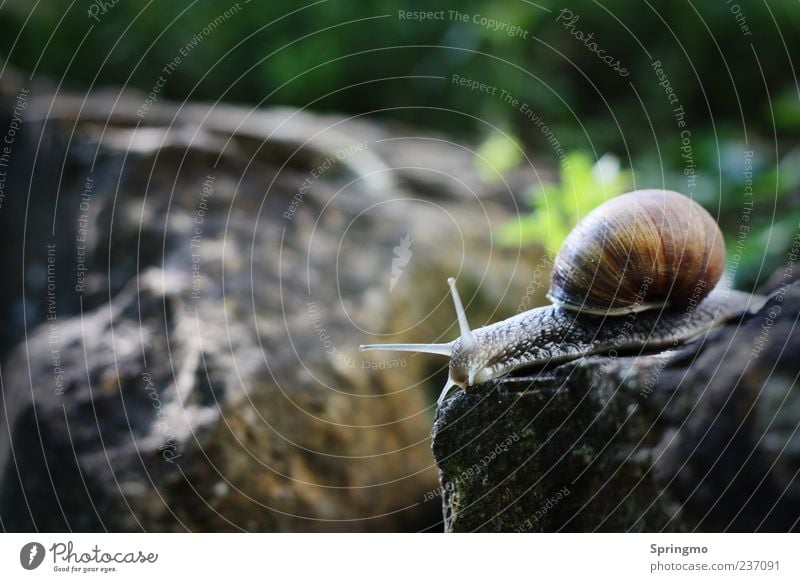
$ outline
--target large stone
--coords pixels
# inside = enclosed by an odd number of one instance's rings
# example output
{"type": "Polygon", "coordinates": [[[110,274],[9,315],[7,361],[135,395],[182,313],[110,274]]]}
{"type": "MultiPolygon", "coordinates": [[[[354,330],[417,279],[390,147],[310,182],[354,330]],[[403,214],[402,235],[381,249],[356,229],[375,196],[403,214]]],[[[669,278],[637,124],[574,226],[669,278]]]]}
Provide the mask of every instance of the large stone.
{"type": "Polygon", "coordinates": [[[656,354],[622,357],[588,357],[506,383],[490,383],[452,397],[439,412],[433,431],[433,450],[440,471],[447,531],[787,531],[800,529],[800,391],[798,385],[800,342],[800,284],[782,285],[758,313],[738,319],[677,350],[656,354]]]}
{"type": "Polygon", "coordinates": [[[0,232],[2,272],[10,274],[0,285],[3,359],[0,422],[0,527],[6,530],[236,530],[293,531],[441,529],[438,504],[425,501],[438,485],[429,440],[434,398],[444,379],[446,361],[434,357],[356,352],[358,344],[373,341],[432,341],[456,333],[444,278],[457,274],[476,324],[494,318],[494,309],[517,309],[539,260],[535,252],[523,259],[492,244],[492,233],[514,210],[517,194],[539,178],[532,170],[517,171],[508,183],[486,183],[477,173],[469,150],[407,128],[387,128],[377,120],[322,117],[290,109],[251,110],[222,106],[156,104],[140,117],[143,95],[76,97],[31,96],[13,153],[0,232]]]}

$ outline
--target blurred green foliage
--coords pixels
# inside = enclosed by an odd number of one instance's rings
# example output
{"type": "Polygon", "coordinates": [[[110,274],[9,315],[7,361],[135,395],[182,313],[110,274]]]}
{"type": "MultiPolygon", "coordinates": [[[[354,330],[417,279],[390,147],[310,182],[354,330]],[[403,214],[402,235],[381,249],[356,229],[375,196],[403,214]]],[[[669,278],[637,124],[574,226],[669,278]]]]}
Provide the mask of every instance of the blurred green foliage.
{"type": "Polygon", "coordinates": [[[557,251],[574,225],[590,211],[607,200],[628,190],[630,186],[630,174],[620,170],[619,160],[609,153],[596,162],[586,153],[576,152],[569,155],[562,165],[561,177],[558,184],[546,184],[531,188],[528,193],[533,211],[528,215],[522,215],[503,226],[498,235],[501,243],[515,246],[538,242],[551,251],[557,251]]]}
{"type": "Polygon", "coordinates": [[[501,234],[508,243],[536,235],[552,246],[591,204],[612,194],[620,185],[595,183],[591,169],[607,152],[617,156],[632,187],[666,187],[687,193],[686,161],[682,156],[682,129],[689,130],[697,181],[691,193],[736,234],[744,205],[744,151],[753,150],[756,208],[738,276],[744,285],[761,280],[782,261],[798,220],[800,103],[793,59],[800,55],[800,9],[796,0],[637,3],[621,0],[570,0],[566,2],[512,0],[390,1],[319,0],[305,4],[287,0],[158,2],[106,1],[108,8],[90,19],[93,2],[7,0],[0,9],[0,51],[7,64],[28,74],[48,77],[63,90],[84,91],[110,85],[152,91],[164,66],[189,48],[177,69],[167,75],[158,99],[238,102],[260,106],[287,105],[398,120],[480,145],[481,171],[488,178],[519,163],[524,150],[534,162],[564,169],[562,185],[531,193],[534,216],[521,219],[501,234]],[[631,73],[621,77],[576,36],[576,30],[588,36],[631,73]],[[444,10],[445,18],[421,21],[400,17],[399,11],[444,10]],[[510,35],[480,23],[482,17],[519,26],[525,34],[510,35]],[[236,12],[207,35],[202,30],[234,5],[236,12]],[[453,75],[483,83],[486,89],[471,89],[453,81],[453,75]],[[670,102],[666,86],[654,70],[658,62],[677,101],[670,102]],[[560,162],[553,140],[570,155],[570,169],[560,162]],[[522,110],[523,103],[552,133],[552,138],[522,110]],[[568,29],[560,11],[565,8],[579,19],[568,29]],[[686,128],[677,127],[675,105],[684,109],[686,128]]]}
{"type": "Polygon", "coordinates": [[[475,159],[478,172],[486,182],[495,182],[500,180],[503,175],[518,165],[524,159],[522,147],[513,136],[504,133],[492,132],[478,148],[475,159]]]}

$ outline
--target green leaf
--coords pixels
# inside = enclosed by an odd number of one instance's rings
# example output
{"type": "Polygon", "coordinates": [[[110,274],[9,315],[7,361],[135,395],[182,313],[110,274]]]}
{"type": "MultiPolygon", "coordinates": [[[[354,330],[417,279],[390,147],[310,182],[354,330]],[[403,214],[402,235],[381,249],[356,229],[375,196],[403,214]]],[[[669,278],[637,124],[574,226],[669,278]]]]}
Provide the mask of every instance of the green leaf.
{"type": "Polygon", "coordinates": [[[494,132],[479,146],[475,160],[476,168],[480,176],[487,182],[496,182],[500,180],[503,174],[514,168],[523,158],[522,150],[516,139],[512,136],[494,132]]]}
{"type": "Polygon", "coordinates": [[[631,186],[630,173],[619,169],[619,161],[608,153],[595,162],[592,157],[583,152],[572,152],[567,156],[562,168],[560,183],[540,186],[532,189],[528,195],[531,201],[532,211],[530,215],[513,219],[499,230],[499,242],[512,246],[537,242],[549,248],[558,249],[574,225],[593,209],[607,200],[624,192],[631,186]]]}

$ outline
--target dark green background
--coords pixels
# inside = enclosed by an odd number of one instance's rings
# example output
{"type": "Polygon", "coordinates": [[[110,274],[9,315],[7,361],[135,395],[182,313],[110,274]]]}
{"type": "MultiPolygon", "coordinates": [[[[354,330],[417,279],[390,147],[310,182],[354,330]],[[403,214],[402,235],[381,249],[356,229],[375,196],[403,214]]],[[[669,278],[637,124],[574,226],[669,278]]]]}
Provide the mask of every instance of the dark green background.
{"type": "MultiPolygon", "coordinates": [[[[537,161],[555,167],[558,161],[539,129],[498,98],[468,91],[448,81],[454,73],[495,85],[531,105],[569,152],[585,152],[594,159],[609,151],[619,157],[638,185],[663,185],[685,191],[679,137],[672,109],[650,65],[660,59],[685,112],[699,173],[697,198],[735,229],[742,211],[743,151],[755,150],[756,230],[749,238],[739,285],[752,285],[782,263],[799,221],[800,153],[797,149],[800,109],[793,59],[800,60],[800,5],[796,0],[676,2],[604,0],[563,2],[488,1],[408,2],[333,0],[311,3],[281,1],[244,3],[239,10],[194,48],[163,86],[159,99],[221,101],[263,105],[292,105],[320,111],[353,113],[374,112],[382,119],[403,121],[474,143],[484,142],[494,125],[516,137],[537,161]],[[528,38],[511,37],[470,22],[446,20],[419,23],[398,20],[398,11],[423,9],[479,14],[516,24],[528,31],[528,38]],[[597,43],[632,73],[622,79],[555,20],[564,6],[581,17],[575,28],[593,34],[597,43]],[[744,35],[731,10],[738,5],[752,34],[744,35]]],[[[151,90],[160,72],[201,29],[235,3],[231,2],[137,2],[120,0],[96,21],[88,17],[89,2],[14,0],[0,9],[0,52],[14,69],[62,83],[62,90],[77,92],[109,85],[151,90]]]]}

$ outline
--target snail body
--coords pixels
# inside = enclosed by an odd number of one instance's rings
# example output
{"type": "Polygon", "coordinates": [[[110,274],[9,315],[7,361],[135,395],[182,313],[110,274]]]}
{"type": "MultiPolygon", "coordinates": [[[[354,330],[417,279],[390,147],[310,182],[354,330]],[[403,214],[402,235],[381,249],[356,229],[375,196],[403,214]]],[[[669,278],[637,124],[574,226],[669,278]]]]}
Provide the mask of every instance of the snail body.
{"type": "Polygon", "coordinates": [[[471,331],[453,278],[448,279],[459,324],[460,338],[444,344],[386,344],[362,345],[361,350],[395,350],[431,353],[450,356],[449,379],[439,399],[440,404],[455,386],[466,388],[501,377],[520,368],[572,360],[595,354],[676,346],[751,308],[755,302],[750,294],[716,288],[725,267],[724,239],[714,219],[696,202],[676,192],[661,190],[641,190],[618,196],[592,210],[568,235],[554,262],[552,280],[548,295],[552,305],[535,308],[493,324],[471,331]]]}

